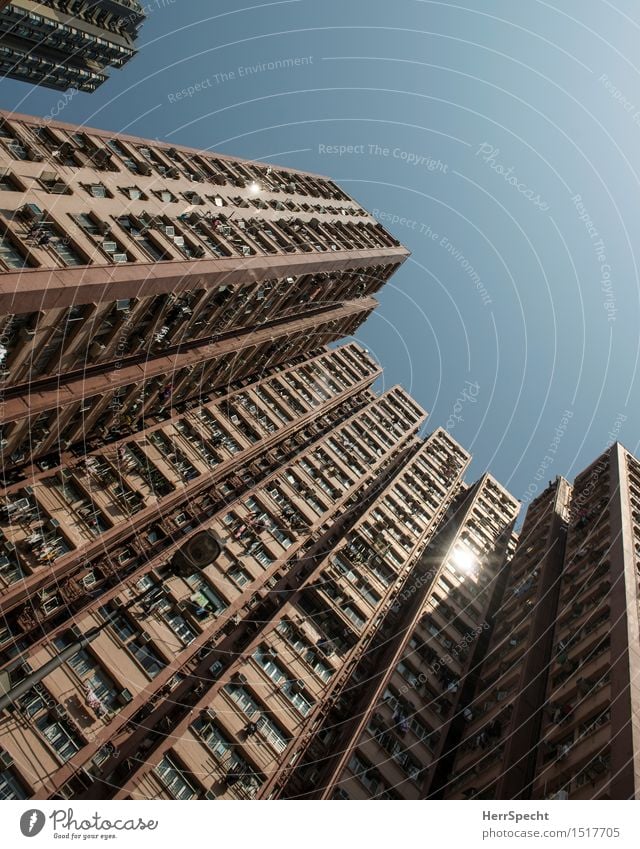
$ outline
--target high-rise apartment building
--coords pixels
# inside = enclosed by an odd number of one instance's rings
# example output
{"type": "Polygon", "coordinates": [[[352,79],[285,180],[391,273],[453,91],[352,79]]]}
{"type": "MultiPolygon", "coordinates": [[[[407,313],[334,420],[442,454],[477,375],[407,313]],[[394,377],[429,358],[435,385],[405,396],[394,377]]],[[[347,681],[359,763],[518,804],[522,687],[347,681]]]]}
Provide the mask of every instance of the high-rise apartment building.
{"type": "Polygon", "coordinates": [[[469,457],[442,430],[420,440],[425,413],[398,387],[378,397],[369,388],[380,372],[360,347],[349,345],[308,356],[208,402],[176,410],[171,419],[124,441],[89,452],[10,489],[2,522],[5,567],[3,665],[14,693],[33,671],[55,667],[33,686],[23,686],[2,718],[3,793],[16,795],[218,797],[270,795],[289,759],[306,748],[324,711],[348,697],[348,683],[406,587],[411,575],[410,560],[436,531],[457,491],[469,457]],[[221,558],[201,572],[177,577],[166,565],[173,551],[204,527],[214,530],[223,542],[221,558]]]}
{"type": "Polygon", "coordinates": [[[532,760],[539,735],[540,719],[545,700],[546,672],[552,655],[553,631],[559,596],[559,580],[563,565],[571,488],[564,479],[559,478],[529,505],[510,570],[506,587],[495,613],[495,623],[485,659],[479,670],[477,687],[468,705],[470,713],[463,720],[460,738],[448,754],[445,776],[438,789],[447,798],[523,798],[532,780],[532,760]]]}
{"type": "Polygon", "coordinates": [[[504,581],[513,537],[513,527],[519,508],[518,502],[487,474],[471,488],[461,487],[436,535],[421,551],[388,622],[383,641],[384,663],[372,662],[359,678],[352,680],[349,718],[330,716],[330,725],[337,739],[323,756],[317,752],[307,771],[298,768],[299,781],[287,787],[288,795],[343,799],[387,798],[418,799],[429,796],[438,777],[438,764],[446,752],[453,724],[463,712],[469,688],[467,681],[486,640],[497,585],[504,581]]]}
{"type": "Polygon", "coordinates": [[[445,798],[626,799],[640,798],[638,722],[638,658],[640,643],[638,608],[640,537],[640,463],[617,443],[577,477],[572,488],[560,478],[531,505],[512,567],[510,586],[498,614],[490,648],[481,669],[480,682],[473,702],[474,716],[453,756],[453,768],[441,790],[445,798]]]}
{"type": "Polygon", "coordinates": [[[640,798],[640,746],[638,723],[640,688],[640,632],[638,623],[640,566],[640,463],[617,442],[575,480],[564,568],[560,582],[560,597],[553,635],[553,655],[549,670],[532,794],[534,798],[609,799],[640,798]]]}
{"type": "Polygon", "coordinates": [[[108,79],[107,68],[121,68],[136,54],[135,41],[145,17],[143,6],[136,0],[8,0],[0,0],[0,75],[63,91],[73,89],[83,92],[93,92],[108,79]]]}
{"type": "Polygon", "coordinates": [[[353,333],[377,305],[373,296],[406,257],[408,252],[329,179],[129,137],[4,114],[0,118],[0,269],[0,376],[2,380],[1,435],[5,474],[15,480],[24,464],[57,462],[68,448],[118,439],[168,415],[174,404],[199,397],[353,333]]]}

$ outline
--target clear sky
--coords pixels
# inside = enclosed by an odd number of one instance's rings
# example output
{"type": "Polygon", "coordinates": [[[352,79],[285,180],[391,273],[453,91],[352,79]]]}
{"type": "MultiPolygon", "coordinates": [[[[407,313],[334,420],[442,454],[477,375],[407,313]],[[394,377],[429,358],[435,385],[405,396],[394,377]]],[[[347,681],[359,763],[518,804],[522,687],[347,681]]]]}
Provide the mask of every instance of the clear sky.
{"type": "Polygon", "coordinates": [[[381,295],[381,307],[357,335],[385,367],[385,385],[402,383],[430,413],[430,429],[443,424],[474,456],[470,478],[489,470],[519,498],[536,495],[556,473],[573,477],[616,437],[636,454],[640,435],[638,329],[640,316],[638,243],[640,164],[640,11],[633,0],[525,0],[462,0],[458,3],[429,0],[289,0],[254,5],[223,0],[146,0],[149,15],[139,42],[140,54],[93,95],[75,94],[65,105],[59,93],[1,80],[1,107],[273,162],[329,175],[384,222],[413,254],[381,295]]]}

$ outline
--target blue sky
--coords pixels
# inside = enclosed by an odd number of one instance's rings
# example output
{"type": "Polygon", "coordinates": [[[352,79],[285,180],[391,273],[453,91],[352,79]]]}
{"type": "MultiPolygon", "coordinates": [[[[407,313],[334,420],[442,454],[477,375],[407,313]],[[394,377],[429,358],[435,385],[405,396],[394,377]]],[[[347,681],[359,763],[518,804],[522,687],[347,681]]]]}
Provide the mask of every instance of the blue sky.
{"type": "Polygon", "coordinates": [[[60,112],[59,119],[280,163],[329,175],[384,222],[413,254],[381,295],[381,307],[357,335],[385,367],[385,385],[402,383],[430,413],[430,428],[449,423],[452,434],[475,455],[470,478],[489,470],[519,498],[541,491],[556,473],[573,477],[616,436],[632,451],[637,451],[640,428],[638,393],[639,262],[636,256],[640,170],[640,62],[637,58],[640,14],[632,0],[559,0],[439,2],[404,0],[384,4],[367,0],[294,0],[237,7],[227,0],[147,0],[148,20],[141,33],[138,56],[93,95],[76,94],[60,111],[61,94],[6,80],[0,82],[1,107],[43,116],[60,112]]]}

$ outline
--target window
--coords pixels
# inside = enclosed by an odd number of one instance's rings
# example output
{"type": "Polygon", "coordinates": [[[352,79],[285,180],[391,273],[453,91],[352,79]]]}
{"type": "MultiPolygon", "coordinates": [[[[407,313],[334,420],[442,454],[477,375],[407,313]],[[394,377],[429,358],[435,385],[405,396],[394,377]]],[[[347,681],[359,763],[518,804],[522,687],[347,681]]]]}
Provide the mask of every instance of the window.
{"type": "Polygon", "coordinates": [[[79,266],[87,264],[86,260],[73,245],[68,235],[61,236],[57,228],[50,221],[40,221],[40,230],[41,234],[37,244],[43,247],[47,246],[55,253],[65,266],[79,266]]]}
{"type": "Polygon", "coordinates": [[[343,788],[337,787],[333,793],[332,798],[334,800],[349,800],[350,796],[343,788]]]}
{"type": "Polygon", "coordinates": [[[236,565],[228,570],[227,575],[238,587],[242,587],[251,582],[251,578],[250,574],[240,567],[236,565]]]}
{"type": "Polygon", "coordinates": [[[323,682],[328,682],[333,675],[335,670],[314,654],[312,653],[305,658],[314,671],[323,682]]]}
{"type": "Polygon", "coordinates": [[[177,202],[178,198],[169,190],[161,190],[153,192],[163,203],[170,203],[177,202]]]}
{"type": "Polygon", "coordinates": [[[112,679],[97,666],[92,669],[92,673],[83,680],[90,694],[96,698],[92,699],[91,695],[87,698],[91,699],[90,706],[95,706],[99,713],[102,713],[102,709],[114,710],[118,703],[117,699],[118,691],[112,679]]]}
{"type": "Polygon", "coordinates": [[[86,186],[86,189],[90,195],[91,195],[95,198],[106,198],[113,197],[104,184],[98,183],[86,186]]]}
{"type": "MultiPolygon", "coordinates": [[[[68,663],[80,678],[91,671],[93,667],[93,663],[90,657],[86,651],[82,650],[68,659],[68,663]]],[[[57,639],[55,642],[58,643],[57,639]]]]}
{"type": "Polygon", "coordinates": [[[71,194],[70,190],[67,185],[61,177],[61,176],[52,171],[44,171],[39,178],[39,182],[46,191],[53,194],[71,194]]]}
{"type": "MultiPolygon", "coordinates": [[[[290,740],[287,735],[271,717],[267,714],[263,708],[244,688],[234,684],[225,685],[225,690],[238,705],[244,714],[256,724],[258,733],[279,753],[284,751],[290,740]]],[[[215,728],[216,739],[221,733],[215,728]]],[[[225,740],[227,748],[231,747],[230,743],[225,740]]]]}
{"type": "Polygon", "coordinates": [[[11,173],[6,169],[0,168],[0,191],[22,191],[21,187],[11,173]]]}
{"type": "Polygon", "coordinates": [[[227,693],[231,698],[239,707],[246,716],[251,717],[256,713],[262,711],[259,705],[247,690],[240,686],[235,684],[227,684],[224,688],[227,693]]]}
{"type": "Polygon", "coordinates": [[[75,223],[87,234],[93,236],[101,236],[104,232],[104,227],[90,214],[80,213],[71,216],[75,223]]]}
{"type": "Polygon", "coordinates": [[[8,268],[21,268],[28,267],[29,263],[18,247],[6,236],[0,235],[0,263],[8,268]]]}
{"type": "Polygon", "coordinates": [[[136,589],[141,593],[147,590],[158,587],[158,583],[150,573],[144,573],[136,583],[136,589]]]}
{"type": "Polygon", "coordinates": [[[279,753],[283,752],[289,743],[290,739],[275,722],[263,714],[258,721],[258,731],[275,750],[279,753]]]}
{"type": "Polygon", "coordinates": [[[363,627],[366,620],[357,608],[350,604],[347,604],[341,607],[342,612],[359,628],[363,627]]]}
{"type": "Polygon", "coordinates": [[[110,139],[106,143],[112,151],[116,153],[132,173],[141,173],[144,171],[139,166],[135,159],[133,159],[128,150],[117,140],[110,139]]]}
{"type": "Polygon", "coordinates": [[[68,660],[69,665],[84,684],[87,692],[87,704],[97,712],[100,717],[117,706],[117,695],[119,691],[114,682],[103,670],[97,661],[85,650],[81,650],[68,660]]]}
{"type": "Polygon", "coordinates": [[[48,693],[42,685],[37,685],[18,699],[18,703],[22,712],[28,717],[32,717],[45,709],[49,698],[48,693]]]}
{"type": "Polygon", "coordinates": [[[233,787],[238,784],[242,789],[241,793],[250,797],[254,796],[260,784],[264,781],[264,777],[255,771],[243,758],[234,753],[229,764],[229,769],[226,775],[226,781],[227,785],[233,787]]]}
{"type": "Polygon", "coordinates": [[[121,641],[125,642],[137,633],[136,629],[122,613],[112,611],[110,607],[105,605],[99,608],[99,612],[105,619],[109,620],[109,623],[121,641]]]}
{"type": "Polygon", "coordinates": [[[179,639],[183,645],[189,645],[195,638],[195,634],[186,621],[178,612],[172,609],[168,601],[169,608],[162,611],[163,618],[173,632],[179,639]]]}
{"type": "Polygon", "coordinates": [[[362,758],[358,753],[354,753],[351,758],[348,764],[348,768],[372,794],[376,794],[378,790],[385,787],[380,774],[378,770],[362,758]]]}
{"type": "Polygon", "coordinates": [[[278,632],[282,635],[290,647],[295,650],[323,681],[327,682],[336,671],[331,667],[319,656],[321,652],[325,658],[333,653],[328,640],[321,637],[317,644],[317,648],[305,637],[300,633],[290,621],[284,620],[277,628],[278,632]]]}
{"type": "Polygon", "coordinates": [[[46,715],[36,721],[37,727],[49,743],[55,750],[62,761],[66,762],[80,749],[83,744],[81,740],[66,721],[53,721],[46,715]]]}
{"type": "Polygon", "coordinates": [[[142,643],[138,637],[127,644],[128,649],[138,662],[152,678],[156,676],[164,668],[166,664],[151,647],[142,643]]]}
{"type": "Polygon", "coordinates": [[[375,607],[381,600],[381,596],[375,591],[371,587],[366,581],[360,581],[358,586],[361,596],[373,606],[375,607]]]}
{"type": "Polygon", "coordinates": [[[368,564],[371,573],[376,576],[385,587],[389,586],[394,577],[393,572],[382,563],[377,562],[375,559],[368,564]]]}
{"type": "Polygon", "coordinates": [[[183,197],[192,205],[200,205],[204,204],[203,198],[195,192],[191,191],[183,192],[183,197]]]}
{"type": "Polygon", "coordinates": [[[167,252],[163,250],[147,232],[145,228],[140,224],[136,220],[133,216],[122,216],[118,218],[118,223],[122,228],[151,258],[157,261],[167,260],[171,259],[167,252]]]}
{"type": "Polygon", "coordinates": [[[279,683],[286,680],[287,676],[282,667],[273,660],[272,654],[262,649],[258,649],[254,654],[254,658],[266,673],[274,682],[279,683]]]}
{"type": "Polygon", "coordinates": [[[308,715],[314,706],[313,700],[303,692],[298,681],[293,681],[286,684],[282,691],[287,698],[300,714],[304,716],[308,715]]]}
{"type": "Polygon", "coordinates": [[[10,767],[0,771],[0,800],[26,800],[32,795],[10,767]]]}
{"type": "MultiPolygon", "coordinates": [[[[11,640],[14,644],[16,641],[16,631],[15,627],[11,627],[6,623],[6,619],[4,624],[0,624],[0,645],[1,645],[11,640]]],[[[0,565],[0,576],[6,577],[6,573],[3,573],[0,565]]]]}
{"type": "Polygon", "coordinates": [[[133,186],[131,187],[124,187],[120,189],[123,194],[131,200],[147,200],[147,197],[142,190],[137,187],[133,186]]]}
{"type": "Polygon", "coordinates": [[[14,158],[21,160],[25,160],[29,158],[29,152],[22,142],[16,139],[11,139],[7,144],[9,151],[14,158]]]}
{"type": "Polygon", "coordinates": [[[177,763],[168,756],[164,756],[159,763],[155,770],[168,792],[174,799],[179,800],[192,799],[198,795],[195,785],[191,781],[187,779],[182,770],[178,767],[177,763]]]}
{"type": "Polygon", "coordinates": [[[199,720],[194,723],[193,729],[217,758],[222,759],[225,754],[233,749],[233,745],[221,731],[215,723],[203,720],[199,720]]]}

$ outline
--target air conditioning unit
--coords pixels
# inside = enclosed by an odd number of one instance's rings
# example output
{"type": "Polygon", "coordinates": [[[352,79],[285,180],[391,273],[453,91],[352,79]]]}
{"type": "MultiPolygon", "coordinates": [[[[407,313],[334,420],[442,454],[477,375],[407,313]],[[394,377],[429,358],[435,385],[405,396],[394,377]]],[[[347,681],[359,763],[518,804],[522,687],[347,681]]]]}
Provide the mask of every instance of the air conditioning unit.
{"type": "Polygon", "coordinates": [[[43,603],[42,609],[46,616],[52,613],[60,607],[60,603],[56,596],[43,603]]]}
{"type": "Polygon", "coordinates": [[[249,682],[248,681],[245,675],[241,673],[237,673],[235,676],[236,681],[241,684],[246,684],[249,682]]]}
{"type": "Polygon", "coordinates": [[[28,220],[40,220],[43,214],[41,209],[36,205],[32,203],[26,203],[21,207],[20,212],[21,217],[25,218],[28,220]]]}
{"type": "Polygon", "coordinates": [[[0,765],[4,768],[8,768],[12,766],[14,762],[10,754],[4,749],[0,749],[0,765]]]}
{"type": "Polygon", "coordinates": [[[31,506],[29,499],[25,498],[21,498],[13,502],[9,502],[6,507],[7,511],[11,513],[15,511],[27,510],[31,506]]]}
{"type": "Polygon", "coordinates": [[[134,699],[131,693],[128,689],[124,689],[118,693],[117,698],[120,704],[125,705],[129,703],[134,699]]]}
{"type": "Polygon", "coordinates": [[[211,678],[215,679],[219,676],[223,669],[223,665],[221,661],[217,660],[209,667],[209,673],[211,678]]]}
{"type": "Polygon", "coordinates": [[[147,633],[143,633],[140,635],[140,639],[141,643],[146,644],[150,644],[152,641],[152,637],[147,633]]]}
{"type": "Polygon", "coordinates": [[[97,160],[102,160],[102,161],[111,159],[113,155],[112,151],[111,151],[106,148],[98,148],[93,152],[93,157],[97,160]]]}

